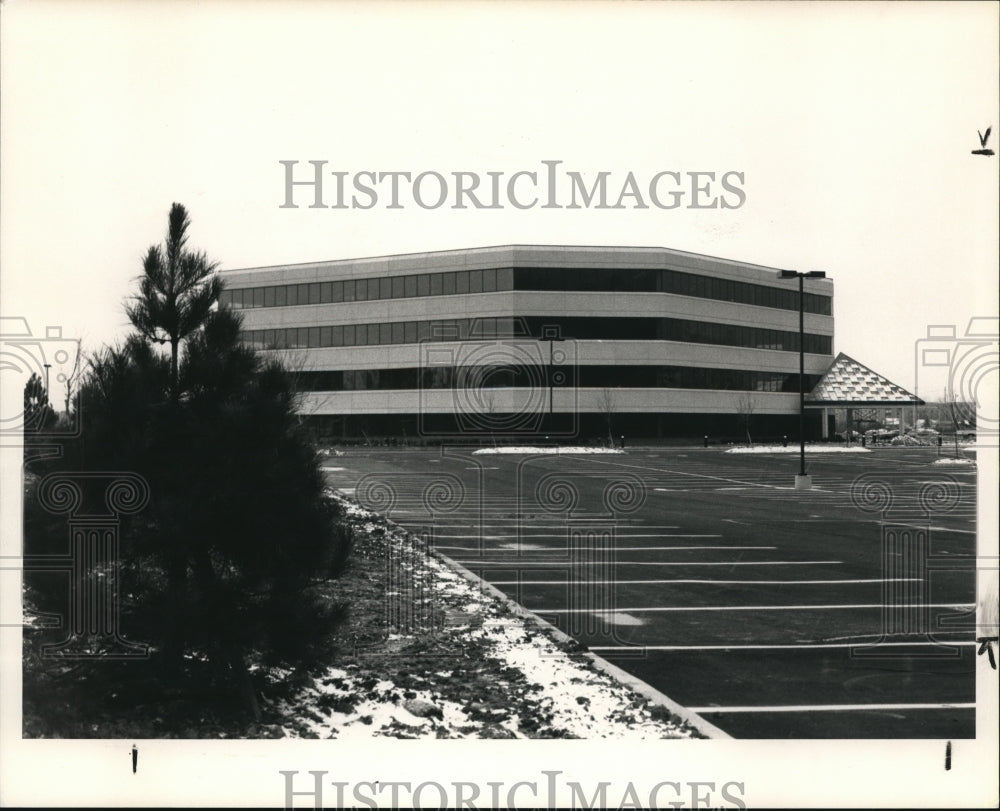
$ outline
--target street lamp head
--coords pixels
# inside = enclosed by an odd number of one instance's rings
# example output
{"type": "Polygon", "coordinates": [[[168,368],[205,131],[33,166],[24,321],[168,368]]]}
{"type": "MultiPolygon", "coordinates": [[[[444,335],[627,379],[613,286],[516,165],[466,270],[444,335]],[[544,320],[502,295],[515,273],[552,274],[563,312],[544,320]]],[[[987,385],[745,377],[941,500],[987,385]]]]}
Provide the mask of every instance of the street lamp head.
{"type": "Polygon", "coordinates": [[[803,278],[825,278],[827,274],[823,271],[818,271],[800,272],[792,270],[779,270],[777,275],[780,279],[803,278]]]}

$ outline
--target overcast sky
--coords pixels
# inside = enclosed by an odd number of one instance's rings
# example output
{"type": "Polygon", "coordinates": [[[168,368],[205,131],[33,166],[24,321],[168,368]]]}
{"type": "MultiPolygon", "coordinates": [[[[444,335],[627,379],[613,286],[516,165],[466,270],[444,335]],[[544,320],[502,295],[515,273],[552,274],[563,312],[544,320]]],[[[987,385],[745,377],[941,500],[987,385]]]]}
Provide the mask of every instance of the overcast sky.
{"type": "MultiPolygon", "coordinates": [[[[914,345],[929,325],[956,324],[961,335],[970,317],[995,314],[997,302],[998,159],[972,155],[982,130],[998,125],[998,6],[990,3],[794,4],[364,5],[305,3],[26,3],[13,0],[2,10],[2,189],[0,267],[3,316],[26,316],[36,334],[54,324],[92,349],[128,332],[122,308],[149,245],[162,239],[171,202],[184,202],[193,217],[192,243],[228,268],[513,243],[662,246],[778,267],[825,271],[835,282],[836,350],[846,352],[908,388],[915,385],[914,345]],[[283,160],[326,160],[328,171],[542,172],[545,159],[591,179],[608,170],[614,199],[628,171],[642,184],[659,171],[742,173],[745,202],[737,209],[641,209],[530,209],[421,209],[411,201],[401,209],[322,209],[284,208],[283,160]]],[[[921,381],[920,395],[935,396],[942,386],[921,381]]]]}

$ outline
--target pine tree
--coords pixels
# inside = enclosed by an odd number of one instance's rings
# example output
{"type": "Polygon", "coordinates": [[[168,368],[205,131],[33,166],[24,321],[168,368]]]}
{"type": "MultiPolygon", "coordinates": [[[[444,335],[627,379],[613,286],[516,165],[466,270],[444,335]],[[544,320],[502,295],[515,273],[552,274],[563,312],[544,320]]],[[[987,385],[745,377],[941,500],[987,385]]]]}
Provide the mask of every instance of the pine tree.
{"type": "Polygon", "coordinates": [[[171,398],[175,403],[179,396],[179,343],[200,328],[218,300],[222,289],[221,282],[213,274],[217,264],[209,261],[205,253],[187,250],[187,232],[190,226],[190,219],[184,206],[174,202],[169,213],[167,238],[164,247],[154,245],[149,248],[143,263],[143,275],[140,280],[140,292],[126,308],[131,324],[148,340],[170,344],[171,355],[170,366],[171,398]]]}
{"type": "Polygon", "coordinates": [[[227,309],[212,309],[222,289],[218,279],[206,275],[214,265],[184,248],[188,221],[183,206],[173,205],[166,252],[149,249],[139,294],[126,308],[138,331],[121,346],[102,350],[93,357],[80,385],[82,434],[59,462],[60,469],[135,471],[146,478],[151,495],[149,508],[121,524],[122,567],[132,578],[123,610],[137,626],[124,630],[133,639],[148,642],[176,679],[183,677],[184,652],[208,656],[218,675],[230,681],[255,720],[260,714],[247,660],[288,667],[306,664],[329,652],[331,632],[345,611],[322,587],[346,565],[350,537],[339,527],[339,510],[324,494],[324,482],[317,455],[296,414],[296,395],[292,374],[241,342],[241,316],[227,309]],[[156,351],[154,343],[171,343],[169,360],[156,351]]]}
{"type": "Polygon", "coordinates": [[[27,433],[34,433],[41,432],[50,427],[56,420],[55,414],[49,403],[47,391],[40,376],[36,373],[32,373],[24,388],[22,417],[23,421],[23,430],[27,433]]]}

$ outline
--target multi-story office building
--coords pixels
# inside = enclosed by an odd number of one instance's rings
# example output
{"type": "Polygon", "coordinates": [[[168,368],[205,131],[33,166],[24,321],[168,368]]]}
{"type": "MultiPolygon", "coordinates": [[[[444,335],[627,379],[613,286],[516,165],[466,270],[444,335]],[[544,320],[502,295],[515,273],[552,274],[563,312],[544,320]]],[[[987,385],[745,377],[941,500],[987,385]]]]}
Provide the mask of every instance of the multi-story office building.
{"type": "MultiPolygon", "coordinates": [[[[223,302],[243,312],[245,340],[259,349],[276,352],[299,374],[303,413],[324,433],[336,436],[490,435],[607,436],[742,436],[749,418],[755,435],[798,435],[799,306],[798,280],[779,280],[777,269],[661,248],[505,246],[225,271],[223,302]]],[[[804,296],[805,389],[808,393],[830,365],[833,351],[832,282],[807,278],[804,296]]],[[[808,414],[808,433],[820,435],[819,415],[808,414]]]]}

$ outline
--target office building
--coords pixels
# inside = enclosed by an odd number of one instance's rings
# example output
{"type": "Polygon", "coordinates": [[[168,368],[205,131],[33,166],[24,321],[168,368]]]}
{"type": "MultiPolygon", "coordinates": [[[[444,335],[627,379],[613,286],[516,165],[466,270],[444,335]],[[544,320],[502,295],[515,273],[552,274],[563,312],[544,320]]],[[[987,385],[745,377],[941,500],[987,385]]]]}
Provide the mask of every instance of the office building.
{"type": "MultiPolygon", "coordinates": [[[[259,349],[277,353],[299,376],[302,414],[325,436],[545,437],[702,437],[725,438],[798,436],[799,298],[797,281],[779,280],[777,269],[661,248],[542,246],[514,245],[223,271],[223,302],[243,313],[245,341],[259,349]]],[[[833,361],[832,281],[807,279],[803,298],[806,392],[810,391],[833,361]]],[[[819,414],[808,413],[807,434],[821,435],[819,414]]]]}

